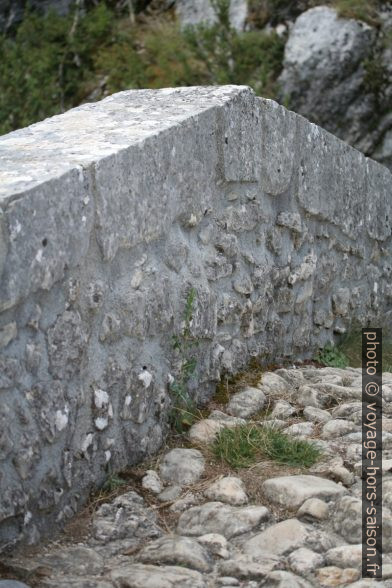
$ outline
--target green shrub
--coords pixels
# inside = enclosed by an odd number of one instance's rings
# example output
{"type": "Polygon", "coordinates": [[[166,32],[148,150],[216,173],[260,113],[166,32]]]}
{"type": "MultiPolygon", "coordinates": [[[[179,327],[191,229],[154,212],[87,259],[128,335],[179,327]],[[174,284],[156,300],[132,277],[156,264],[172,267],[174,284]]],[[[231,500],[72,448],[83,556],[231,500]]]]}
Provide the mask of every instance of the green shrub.
{"type": "Polygon", "coordinates": [[[84,84],[92,77],[94,55],[98,48],[107,43],[113,23],[114,15],[104,4],[100,4],[84,16],[78,13],[71,14],[66,17],[61,17],[51,11],[45,18],[28,11],[14,38],[0,36],[0,53],[2,57],[0,64],[0,132],[4,133],[32,123],[76,105],[82,101],[84,84]]]}
{"type": "Polygon", "coordinates": [[[346,356],[337,346],[327,345],[319,352],[316,358],[319,362],[327,366],[333,367],[346,368],[349,364],[348,358],[346,356]]]}

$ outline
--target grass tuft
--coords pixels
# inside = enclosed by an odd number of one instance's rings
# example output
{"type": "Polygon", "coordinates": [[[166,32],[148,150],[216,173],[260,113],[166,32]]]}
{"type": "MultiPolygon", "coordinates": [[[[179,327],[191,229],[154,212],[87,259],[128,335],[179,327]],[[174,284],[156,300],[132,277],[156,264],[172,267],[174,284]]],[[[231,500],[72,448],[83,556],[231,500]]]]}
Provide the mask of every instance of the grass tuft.
{"type": "Polygon", "coordinates": [[[321,452],[313,443],[303,440],[295,439],[277,430],[253,424],[248,424],[234,428],[225,428],[220,431],[212,447],[213,452],[216,457],[224,461],[235,469],[246,468],[266,458],[273,460],[282,465],[305,467],[310,467],[320,458],[321,452]]]}

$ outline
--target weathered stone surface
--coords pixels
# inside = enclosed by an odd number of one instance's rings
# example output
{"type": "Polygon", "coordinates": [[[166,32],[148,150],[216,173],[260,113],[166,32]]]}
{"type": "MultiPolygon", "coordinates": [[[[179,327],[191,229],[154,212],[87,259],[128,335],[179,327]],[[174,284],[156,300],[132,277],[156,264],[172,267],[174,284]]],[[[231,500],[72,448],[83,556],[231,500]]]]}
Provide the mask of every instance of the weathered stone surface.
{"type": "Polygon", "coordinates": [[[177,448],[168,452],[163,458],[159,465],[160,476],[164,481],[180,485],[182,486],[191,484],[197,481],[203,473],[205,466],[205,461],[201,452],[195,449],[185,449],[177,448]]]}
{"type": "Polygon", "coordinates": [[[178,523],[177,533],[192,536],[202,535],[206,533],[218,533],[228,538],[244,533],[253,529],[269,517],[269,513],[268,509],[262,506],[235,507],[224,504],[220,502],[209,502],[201,506],[196,506],[191,508],[180,516],[178,523]]]}
{"type": "Polygon", "coordinates": [[[290,387],[288,383],[284,379],[278,375],[272,372],[267,372],[262,375],[260,383],[260,387],[270,395],[273,397],[276,396],[282,395],[290,391],[290,387]]]}
{"type": "Polygon", "coordinates": [[[154,538],[161,535],[161,531],[157,523],[156,515],[147,508],[142,498],[133,491],[116,497],[112,503],[105,503],[99,507],[93,518],[93,533],[96,540],[103,543],[110,541],[127,538],[139,543],[143,538],[154,538]]]}
{"type": "Polygon", "coordinates": [[[324,423],[328,422],[332,418],[329,412],[325,410],[320,409],[310,406],[304,408],[303,414],[306,419],[318,423],[324,423]]]}
{"type": "Polygon", "coordinates": [[[321,550],[327,548],[332,548],[332,542],[328,537],[318,533],[311,527],[295,519],[288,519],[273,525],[260,533],[255,535],[243,545],[243,550],[246,554],[257,558],[258,554],[263,553],[269,553],[280,556],[290,552],[301,547],[308,546],[314,549],[321,550]]]}
{"type": "Polygon", "coordinates": [[[357,19],[342,18],[332,7],[320,6],[303,12],[297,19],[291,29],[285,49],[284,68],[280,78],[282,95],[288,96],[292,108],[346,141],[387,165],[391,166],[390,127],[390,119],[385,113],[390,95],[391,70],[388,64],[391,54],[381,41],[391,28],[388,19],[380,19],[380,30],[375,28],[357,19]],[[377,97],[377,87],[365,83],[367,72],[366,59],[376,59],[383,74],[384,89],[381,97],[377,97]]]}
{"type": "Polygon", "coordinates": [[[326,561],[329,565],[336,566],[342,568],[356,568],[361,569],[362,561],[362,544],[358,544],[356,545],[346,545],[334,548],[327,551],[325,555],[326,561]]]}
{"type": "Polygon", "coordinates": [[[212,567],[212,561],[207,550],[196,540],[188,537],[182,537],[171,536],[167,537],[163,537],[151,542],[142,549],[138,556],[138,560],[144,563],[157,564],[183,565],[183,566],[203,572],[209,572],[212,567]]]}
{"type": "Polygon", "coordinates": [[[184,588],[206,588],[206,585],[201,574],[194,570],[190,570],[177,566],[158,566],[138,564],[125,564],[115,569],[111,572],[111,578],[115,583],[123,588],[176,588],[180,586],[184,588]]]}
{"type": "Polygon", "coordinates": [[[345,488],[329,480],[315,476],[305,475],[296,475],[294,476],[287,476],[274,478],[270,479],[263,483],[263,489],[267,497],[273,502],[278,505],[290,508],[299,508],[307,499],[314,498],[318,498],[328,500],[342,495],[347,492],[345,488]]]}
{"type": "Polygon", "coordinates": [[[261,389],[249,387],[241,391],[236,393],[231,397],[227,407],[227,411],[230,415],[242,418],[246,418],[251,416],[261,410],[265,403],[265,396],[261,389]]]}
{"type": "Polygon", "coordinates": [[[203,419],[197,422],[190,428],[189,433],[189,437],[191,441],[195,443],[199,443],[208,444],[213,442],[218,432],[225,426],[222,422],[208,418],[209,419],[203,419]]]}
{"type": "Polygon", "coordinates": [[[329,509],[327,503],[317,498],[309,498],[303,503],[297,512],[297,518],[306,520],[310,521],[321,521],[327,519],[329,515],[329,509]]]}
{"type": "Polygon", "coordinates": [[[283,401],[280,401],[276,402],[270,416],[273,419],[284,419],[288,418],[295,413],[295,408],[287,402],[283,401]]]}
{"type": "Polygon", "coordinates": [[[323,562],[323,557],[319,554],[305,547],[301,547],[290,554],[288,558],[288,562],[290,566],[294,573],[302,574],[310,572],[317,568],[321,566],[323,562]]]}
{"type": "Polygon", "coordinates": [[[210,485],[205,491],[204,493],[206,497],[213,501],[219,501],[236,506],[246,504],[248,499],[242,479],[231,476],[226,476],[210,485]]]}
{"type": "Polygon", "coordinates": [[[353,422],[344,420],[333,419],[328,422],[323,426],[322,433],[322,438],[327,439],[334,439],[341,436],[352,432],[357,430],[358,428],[353,422]]]}
{"type": "MultiPolygon", "coordinates": [[[[163,443],[171,400],[167,389],[181,381],[181,353],[173,348],[173,336],[182,337],[184,311],[191,287],[196,291],[189,334],[200,344],[191,348],[196,364],[189,391],[196,401],[208,401],[222,374],[241,370],[250,358],[267,354],[272,358],[309,356],[349,325],[366,317],[390,320],[389,276],[391,227],[390,173],[316,126],[268,100],[258,98],[246,87],[225,86],[124,92],[76,109],[0,138],[0,195],[1,203],[0,270],[0,393],[0,472],[8,481],[0,497],[0,544],[24,539],[33,542],[55,525],[62,524],[82,505],[94,484],[100,488],[108,473],[152,455],[163,443]]],[[[254,385],[266,399],[263,408],[286,400],[298,410],[311,406],[322,409],[343,401],[361,400],[360,373],[348,370],[298,368],[265,373],[254,385]]],[[[128,541],[126,516],[116,527],[114,511],[108,512],[94,529],[102,539],[118,534],[117,542],[128,541]]],[[[244,422],[236,417],[211,413],[210,419],[228,427],[244,422]]],[[[196,476],[166,479],[167,484],[186,484],[200,475],[196,476]]],[[[342,451],[355,453],[354,438],[346,438],[342,451]]],[[[355,416],[333,416],[358,423],[355,416]]],[[[347,474],[340,470],[340,479],[348,484],[347,474]]]]}
{"type": "Polygon", "coordinates": [[[162,490],[162,483],[157,473],[153,470],[148,470],[142,480],[142,484],[143,488],[149,490],[155,494],[160,494],[162,490]]]}
{"type": "Polygon", "coordinates": [[[312,422],[298,422],[300,423],[295,423],[284,429],[285,433],[292,436],[304,438],[311,437],[314,431],[314,426],[312,422]]]}
{"type": "Polygon", "coordinates": [[[228,576],[233,576],[242,579],[258,579],[263,578],[270,572],[280,566],[279,558],[271,554],[264,554],[260,553],[257,559],[247,555],[236,555],[220,564],[220,572],[228,576]]]}

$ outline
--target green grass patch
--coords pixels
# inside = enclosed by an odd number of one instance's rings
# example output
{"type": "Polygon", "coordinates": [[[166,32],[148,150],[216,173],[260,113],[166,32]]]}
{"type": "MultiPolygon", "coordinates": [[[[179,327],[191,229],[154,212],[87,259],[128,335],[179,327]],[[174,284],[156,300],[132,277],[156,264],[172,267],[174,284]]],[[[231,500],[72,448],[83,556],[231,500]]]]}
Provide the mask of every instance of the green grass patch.
{"type": "Polygon", "coordinates": [[[248,424],[234,428],[225,428],[220,431],[212,447],[214,455],[236,469],[248,467],[264,459],[270,459],[280,464],[297,467],[310,467],[320,458],[321,452],[313,443],[293,438],[281,432],[271,428],[253,424],[248,424]]]}

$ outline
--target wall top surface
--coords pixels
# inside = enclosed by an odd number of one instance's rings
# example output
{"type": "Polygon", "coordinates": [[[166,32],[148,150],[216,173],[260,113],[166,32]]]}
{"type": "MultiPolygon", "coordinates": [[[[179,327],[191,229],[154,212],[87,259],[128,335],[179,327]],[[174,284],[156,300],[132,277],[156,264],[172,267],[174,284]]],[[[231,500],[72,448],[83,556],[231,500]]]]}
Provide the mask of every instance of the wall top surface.
{"type": "Polygon", "coordinates": [[[224,104],[241,95],[251,95],[252,91],[244,86],[223,86],[221,87],[197,87],[173,88],[158,90],[131,90],[118,93],[96,103],[85,104],[64,113],[0,137],[0,202],[18,195],[42,183],[60,176],[72,169],[82,168],[175,126],[210,109],[224,104]]]}

